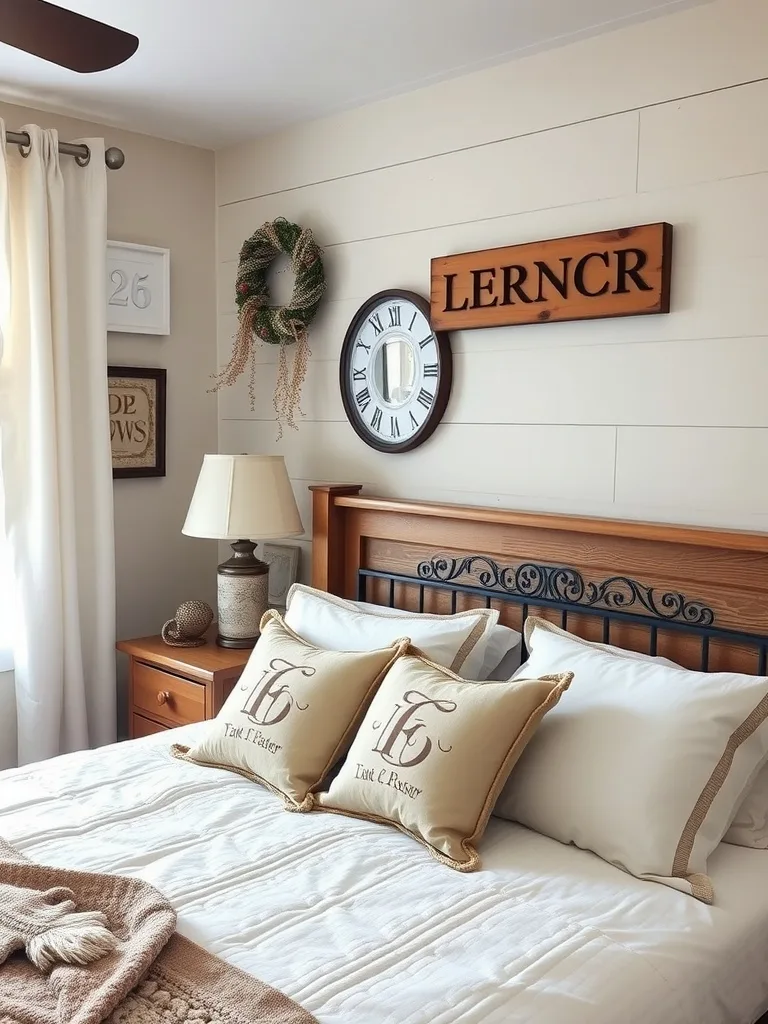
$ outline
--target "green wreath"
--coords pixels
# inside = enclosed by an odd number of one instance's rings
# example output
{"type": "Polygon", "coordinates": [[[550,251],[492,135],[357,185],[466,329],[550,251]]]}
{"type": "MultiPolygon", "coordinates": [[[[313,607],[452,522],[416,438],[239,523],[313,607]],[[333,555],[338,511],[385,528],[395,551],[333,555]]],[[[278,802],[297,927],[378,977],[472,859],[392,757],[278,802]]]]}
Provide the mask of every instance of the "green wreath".
{"type": "Polygon", "coordinates": [[[235,382],[251,361],[251,375],[249,389],[251,408],[255,409],[255,339],[281,346],[274,402],[280,437],[284,420],[295,429],[294,411],[298,407],[309,354],[308,329],[319,307],[325,288],[322,254],[310,231],[279,217],[273,222],[267,222],[244,242],[240,252],[236,289],[239,324],[229,365],[219,374],[214,390],[235,382]],[[289,256],[295,277],[294,290],[289,304],[283,307],[271,306],[267,275],[270,266],[281,253],[289,256]],[[298,343],[292,373],[289,379],[286,346],[298,343]]]}

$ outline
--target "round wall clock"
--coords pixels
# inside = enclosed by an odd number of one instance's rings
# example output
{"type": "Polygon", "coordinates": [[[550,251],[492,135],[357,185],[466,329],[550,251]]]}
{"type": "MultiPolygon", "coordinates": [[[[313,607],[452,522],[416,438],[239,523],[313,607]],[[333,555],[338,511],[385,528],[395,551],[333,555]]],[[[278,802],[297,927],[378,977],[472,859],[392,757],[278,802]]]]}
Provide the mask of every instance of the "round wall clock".
{"type": "Polygon", "coordinates": [[[355,314],[345,335],[340,362],[340,387],[346,414],[356,432],[368,444],[379,451],[395,453],[411,450],[425,441],[432,433],[443,416],[450,394],[452,379],[452,360],[449,339],[446,333],[433,331],[429,319],[429,303],[419,295],[406,290],[387,290],[373,295],[355,314]]]}

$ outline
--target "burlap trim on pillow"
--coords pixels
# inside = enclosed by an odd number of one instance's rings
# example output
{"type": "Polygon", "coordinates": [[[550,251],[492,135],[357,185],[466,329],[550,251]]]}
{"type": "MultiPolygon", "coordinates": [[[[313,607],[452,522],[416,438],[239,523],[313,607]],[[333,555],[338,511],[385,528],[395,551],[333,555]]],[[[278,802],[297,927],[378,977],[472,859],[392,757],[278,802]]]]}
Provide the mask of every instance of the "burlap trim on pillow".
{"type": "Polygon", "coordinates": [[[488,625],[481,617],[478,621],[460,647],[451,665],[451,670],[457,672],[463,666],[467,659],[486,631],[488,625]]]}
{"type": "MultiPolygon", "coordinates": [[[[190,747],[179,744],[173,744],[170,749],[172,756],[179,760],[201,767],[221,769],[240,776],[251,782],[257,783],[282,800],[287,810],[299,812],[306,812],[312,810],[312,801],[309,794],[300,804],[292,800],[285,793],[262,776],[245,768],[217,761],[201,761],[189,755],[190,747]]],[[[315,785],[319,786],[325,778],[330,769],[326,769],[322,779],[315,785]]]]}
{"type": "MultiPolygon", "coordinates": [[[[424,836],[391,818],[372,813],[349,810],[318,801],[318,797],[327,798],[328,792],[310,794],[313,809],[319,810],[390,826],[409,836],[425,847],[434,859],[460,872],[470,872],[478,869],[481,860],[474,844],[482,837],[497,800],[511,772],[538,725],[547,712],[556,705],[572,680],[574,674],[567,672],[537,677],[541,681],[554,683],[548,695],[529,715],[515,737],[500,765],[485,798],[471,833],[460,840],[460,847],[466,855],[466,860],[451,857],[427,841],[424,836]]],[[[411,655],[449,680],[461,683],[469,687],[490,685],[464,679],[445,667],[427,659],[417,647],[409,645],[403,656],[411,655]]]]}
{"type": "MultiPolygon", "coordinates": [[[[685,879],[691,886],[691,895],[708,904],[713,904],[714,890],[709,876],[699,872],[689,872],[689,864],[698,833],[705,821],[715,799],[727,779],[737,750],[768,718],[768,695],[766,695],[730,736],[723,752],[699,796],[683,829],[677,845],[669,877],[685,879]]],[[[620,660],[623,656],[606,645],[586,640],[561,629],[547,620],[532,615],[526,621],[524,629],[526,646],[530,651],[530,639],[536,627],[564,636],[584,646],[597,649],[609,654],[620,660]]],[[[668,663],[672,667],[684,672],[689,671],[683,667],[668,663]]]]}
{"type": "Polygon", "coordinates": [[[691,884],[693,895],[705,902],[712,903],[714,896],[712,884],[708,876],[698,873],[688,874],[688,866],[698,832],[704,822],[713,802],[726,780],[738,747],[750,737],[768,718],[768,695],[766,695],[749,715],[734,731],[729,738],[724,751],[703,789],[685,825],[676,849],[671,876],[684,878],[691,884]]]}

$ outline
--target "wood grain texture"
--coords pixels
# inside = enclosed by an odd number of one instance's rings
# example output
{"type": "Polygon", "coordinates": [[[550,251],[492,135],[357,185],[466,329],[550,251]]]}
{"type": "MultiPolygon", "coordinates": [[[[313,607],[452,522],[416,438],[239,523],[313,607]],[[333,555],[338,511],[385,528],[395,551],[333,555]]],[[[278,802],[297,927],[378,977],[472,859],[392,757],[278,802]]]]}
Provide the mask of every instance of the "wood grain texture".
{"type": "Polygon", "coordinates": [[[656,223],[433,258],[431,262],[431,322],[434,329],[450,330],[663,313],[669,312],[672,247],[672,226],[667,223],[656,223]]]}
{"type": "Polygon", "coordinates": [[[139,738],[166,731],[169,727],[134,713],[131,717],[130,728],[130,732],[131,738],[139,738]]]}
{"type": "Polygon", "coordinates": [[[311,577],[313,586],[331,593],[340,593],[343,588],[343,563],[341,557],[341,549],[344,542],[344,515],[337,504],[337,500],[343,497],[358,494],[363,485],[328,484],[330,485],[311,485],[309,489],[312,493],[312,512],[313,532],[311,577]]]}
{"type": "Polygon", "coordinates": [[[205,717],[205,686],[137,661],[133,667],[133,709],[137,712],[149,714],[173,725],[180,725],[203,721],[205,717]]]}
{"type": "MultiPolygon", "coordinates": [[[[678,593],[713,608],[717,627],[768,635],[768,535],[594,518],[538,514],[343,494],[331,496],[327,514],[335,523],[336,541],[328,556],[333,562],[324,575],[333,582],[332,592],[355,599],[359,567],[415,577],[418,563],[438,557],[487,556],[502,566],[516,567],[525,562],[575,568],[587,582],[599,583],[613,576],[626,576],[660,593],[678,593]]],[[[710,644],[710,670],[757,671],[756,650],[717,639],[710,644]]],[[[695,669],[700,666],[701,640],[659,626],[658,653],[695,669]]],[[[623,647],[648,653],[650,636],[646,627],[613,622],[609,641],[623,647]]],[[[593,615],[569,614],[567,629],[589,639],[602,639],[602,623],[593,615]]],[[[424,611],[443,613],[451,612],[451,594],[426,589],[424,611]]],[[[396,585],[395,605],[417,611],[419,585],[396,585]]],[[[500,622],[518,629],[522,623],[522,607],[500,600],[493,603],[501,612],[500,622]]],[[[375,603],[388,604],[388,582],[368,580],[366,598],[375,603]]],[[[533,598],[527,611],[560,621],[559,612],[538,609],[533,598]]],[[[457,595],[456,611],[480,602],[469,595],[457,595]]],[[[477,577],[460,577],[455,582],[478,585],[477,577]]],[[[642,607],[632,606],[633,614],[647,614],[642,607]]],[[[318,579],[323,578],[322,566],[318,566],[318,579]]]]}
{"type": "Polygon", "coordinates": [[[393,512],[399,515],[435,517],[482,523],[592,534],[596,536],[624,537],[652,541],[661,541],[732,550],[754,551],[768,554],[768,534],[703,528],[669,524],[517,511],[506,509],[476,507],[457,504],[444,504],[383,498],[373,496],[347,497],[342,495],[334,502],[338,506],[381,512],[393,512]]]}
{"type": "Polygon", "coordinates": [[[146,735],[161,728],[177,726],[210,719],[216,716],[243,670],[252,651],[244,649],[224,649],[215,644],[216,627],[212,626],[206,635],[208,643],[196,648],[175,648],[168,645],[157,635],[118,642],[115,648],[129,657],[128,685],[130,738],[146,735]]]}
{"type": "Polygon", "coordinates": [[[143,661],[202,682],[212,681],[218,677],[231,675],[233,671],[241,671],[248,659],[251,650],[226,649],[215,645],[216,628],[212,626],[206,634],[207,642],[204,646],[193,648],[174,647],[165,643],[160,635],[120,641],[116,645],[117,650],[143,661]]]}

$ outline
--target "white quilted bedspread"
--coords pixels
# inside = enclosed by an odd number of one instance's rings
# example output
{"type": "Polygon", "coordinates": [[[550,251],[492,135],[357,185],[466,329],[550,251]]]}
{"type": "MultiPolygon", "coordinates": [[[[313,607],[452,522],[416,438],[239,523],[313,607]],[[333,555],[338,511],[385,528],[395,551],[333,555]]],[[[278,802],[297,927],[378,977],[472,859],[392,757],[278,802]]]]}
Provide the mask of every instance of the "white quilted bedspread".
{"type": "Polygon", "coordinates": [[[0,774],[0,833],[32,858],[55,865],[140,876],[164,891],[179,912],[179,931],[215,953],[286,992],[327,1024],[518,1024],[747,1024],[768,1007],[768,853],[721,845],[712,861],[717,904],[710,908],[675,890],[635,879],[588,854],[495,819],[481,845],[483,870],[464,876],[437,863],[416,843],[392,829],[321,813],[287,814],[275,796],[235,775],[178,762],[168,755],[169,738],[188,743],[197,726],[0,774]]]}

